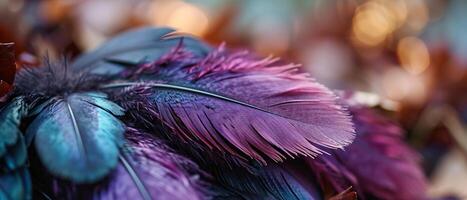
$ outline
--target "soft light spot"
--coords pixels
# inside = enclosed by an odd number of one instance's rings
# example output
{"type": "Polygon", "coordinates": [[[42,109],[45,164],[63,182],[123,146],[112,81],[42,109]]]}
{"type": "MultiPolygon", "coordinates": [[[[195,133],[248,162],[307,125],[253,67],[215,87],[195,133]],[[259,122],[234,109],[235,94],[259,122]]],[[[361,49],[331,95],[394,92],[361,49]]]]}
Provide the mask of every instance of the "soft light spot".
{"type": "Polygon", "coordinates": [[[397,48],[397,54],[399,58],[401,64],[404,69],[410,73],[416,75],[421,73],[427,69],[430,63],[430,59],[428,50],[425,44],[419,39],[415,37],[406,37],[399,41],[397,48]]]}
{"type": "Polygon", "coordinates": [[[407,8],[404,1],[379,1],[375,0],[363,4],[357,8],[353,19],[352,34],[357,43],[367,46],[376,46],[383,42],[391,33],[404,23],[407,17],[407,8]]]}
{"type": "Polygon", "coordinates": [[[150,17],[154,18],[151,20],[155,25],[162,26],[167,26],[176,29],[181,32],[189,33],[194,35],[201,36],[207,31],[209,23],[208,17],[206,13],[200,8],[194,5],[190,4],[180,1],[164,1],[162,2],[154,3],[152,7],[152,11],[150,17]]]}

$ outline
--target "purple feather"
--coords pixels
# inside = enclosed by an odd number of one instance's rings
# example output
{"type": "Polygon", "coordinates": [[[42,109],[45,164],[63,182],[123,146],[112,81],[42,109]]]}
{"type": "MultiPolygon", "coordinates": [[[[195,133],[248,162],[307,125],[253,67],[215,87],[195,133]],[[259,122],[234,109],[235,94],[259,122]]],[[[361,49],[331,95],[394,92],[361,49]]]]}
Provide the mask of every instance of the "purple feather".
{"type": "MultiPolygon", "coordinates": [[[[271,159],[277,162],[282,161],[287,157],[294,157],[300,155],[315,156],[324,152],[323,148],[341,148],[351,143],[354,137],[353,125],[347,112],[336,103],[336,96],[330,91],[310,78],[307,73],[300,73],[295,64],[281,65],[278,59],[269,58],[257,59],[247,52],[227,52],[222,46],[203,59],[192,56],[179,47],[157,61],[142,66],[135,71],[125,72],[126,76],[146,80],[144,83],[119,83],[107,86],[108,88],[128,86],[137,86],[127,92],[137,93],[147,104],[143,105],[138,101],[124,99],[119,101],[129,111],[131,116],[136,116],[136,121],[144,121],[148,119],[160,120],[179,138],[185,143],[196,141],[208,149],[227,153],[243,160],[254,159],[266,165],[266,159],[271,159]],[[147,81],[159,80],[150,83],[147,81]]],[[[124,98],[127,94],[118,95],[124,98]]]]}
{"type": "Polygon", "coordinates": [[[352,185],[359,194],[359,198],[396,199],[425,199],[426,180],[418,164],[419,158],[417,154],[408,146],[403,141],[403,135],[401,129],[391,121],[379,115],[367,108],[358,106],[355,106],[350,109],[354,117],[357,133],[355,141],[344,151],[333,151],[331,155],[324,155],[314,160],[307,160],[324,188],[328,183],[337,193],[352,185]]]}
{"type": "Polygon", "coordinates": [[[150,199],[169,200],[204,199],[204,193],[203,193],[199,175],[190,175],[184,168],[190,168],[196,171],[198,166],[186,158],[176,154],[161,142],[146,134],[134,129],[128,129],[126,136],[128,143],[128,148],[129,152],[123,153],[120,158],[120,163],[111,178],[108,188],[100,192],[96,193],[95,199],[150,199]]]}
{"type": "Polygon", "coordinates": [[[40,166],[40,162],[36,161],[32,163],[33,174],[36,190],[36,197],[43,196],[43,198],[64,199],[93,199],[97,200],[114,199],[129,199],[136,200],[141,199],[146,200],[150,199],[167,200],[206,199],[210,197],[206,188],[208,184],[200,179],[209,176],[200,170],[196,164],[187,158],[177,154],[165,145],[163,141],[155,138],[148,134],[132,128],[128,128],[125,134],[127,141],[126,145],[122,151],[117,167],[107,178],[95,184],[78,184],[65,180],[60,179],[44,172],[44,168],[40,166]]]}

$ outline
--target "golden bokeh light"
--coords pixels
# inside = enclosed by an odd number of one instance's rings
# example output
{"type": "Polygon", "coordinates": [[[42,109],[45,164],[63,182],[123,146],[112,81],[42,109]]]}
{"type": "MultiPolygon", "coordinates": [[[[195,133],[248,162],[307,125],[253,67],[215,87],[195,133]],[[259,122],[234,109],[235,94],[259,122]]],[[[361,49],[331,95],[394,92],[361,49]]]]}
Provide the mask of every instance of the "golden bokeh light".
{"type": "Polygon", "coordinates": [[[355,37],[359,42],[365,45],[369,46],[373,46],[377,45],[383,41],[386,37],[395,27],[394,22],[388,18],[385,13],[389,12],[385,7],[375,2],[368,2],[359,7],[356,11],[353,21],[353,26],[352,30],[355,37]]]}
{"type": "Polygon", "coordinates": [[[407,2],[410,11],[408,14],[408,19],[406,23],[408,28],[409,28],[413,31],[418,32],[422,30],[427,24],[429,20],[429,10],[427,6],[426,1],[420,0],[411,0],[407,2]]]}
{"type": "Polygon", "coordinates": [[[207,14],[200,8],[194,5],[180,1],[177,0],[173,1],[167,1],[155,2],[152,6],[151,12],[150,16],[152,19],[153,24],[160,26],[166,26],[174,28],[181,32],[189,33],[194,35],[201,36],[207,31],[209,24],[209,20],[207,14]]]}
{"type": "Polygon", "coordinates": [[[352,34],[353,38],[360,44],[367,46],[377,46],[387,38],[390,34],[404,23],[407,17],[407,8],[405,2],[401,0],[389,1],[374,0],[363,4],[357,8],[353,19],[352,34]]]}
{"type": "Polygon", "coordinates": [[[426,46],[423,41],[415,37],[405,37],[398,42],[397,49],[397,54],[400,62],[403,68],[408,72],[415,75],[419,74],[423,72],[427,69],[430,64],[430,58],[428,50],[426,46]]]}

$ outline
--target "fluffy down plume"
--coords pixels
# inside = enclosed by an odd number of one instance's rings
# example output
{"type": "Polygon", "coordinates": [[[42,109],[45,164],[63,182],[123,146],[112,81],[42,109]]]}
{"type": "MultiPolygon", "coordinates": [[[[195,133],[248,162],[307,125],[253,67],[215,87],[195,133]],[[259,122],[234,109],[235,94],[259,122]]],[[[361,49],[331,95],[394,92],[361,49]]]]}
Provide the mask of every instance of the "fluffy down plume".
{"type": "Polygon", "coordinates": [[[403,142],[403,135],[401,129],[391,121],[379,115],[367,108],[359,106],[353,106],[350,110],[353,115],[357,133],[355,141],[344,151],[334,151],[329,155],[324,155],[314,160],[307,159],[322,187],[330,187],[336,191],[340,191],[352,185],[358,193],[361,199],[421,199],[426,199],[425,193],[426,183],[425,178],[418,164],[419,159],[418,155],[403,142]]]}
{"type": "Polygon", "coordinates": [[[40,67],[31,67],[33,68],[26,67],[22,68],[17,74],[15,84],[15,96],[26,96],[32,101],[45,98],[60,96],[64,96],[76,92],[95,90],[100,83],[106,79],[102,76],[98,76],[82,71],[76,71],[68,67],[67,59],[63,59],[58,62],[52,62],[47,58],[45,58],[44,65],[40,67]]]}
{"type": "Polygon", "coordinates": [[[324,152],[324,148],[342,148],[352,142],[354,136],[352,123],[346,111],[336,103],[336,96],[323,86],[317,83],[306,74],[299,72],[297,66],[292,64],[284,65],[274,58],[257,59],[247,52],[229,52],[222,46],[205,57],[197,57],[184,50],[181,44],[171,52],[152,63],[145,64],[134,70],[128,70],[122,75],[133,79],[137,82],[109,84],[106,88],[111,89],[122,87],[130,87],[117,94],[115,100],[129,111],[129,115],[134,117],[134,121],[141,122],[147,127],[154,126],[155,119],[171,130],[165,132],[170,139],[177,138],[186,143],[193,141],[199,146],[211,151],[224,152],[244,161],[251,159],[264,164],[269,160],[279,162],[289,157],[302,156],[315,156],[324,152]],[[127,98],[136,95],[135,99],[127,98]]]}

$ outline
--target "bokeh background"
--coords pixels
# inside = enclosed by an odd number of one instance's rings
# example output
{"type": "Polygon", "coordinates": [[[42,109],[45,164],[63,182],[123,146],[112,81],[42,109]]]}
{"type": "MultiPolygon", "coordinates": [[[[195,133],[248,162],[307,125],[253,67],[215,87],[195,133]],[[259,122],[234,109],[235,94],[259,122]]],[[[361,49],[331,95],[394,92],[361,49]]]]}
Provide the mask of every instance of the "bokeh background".
{"type": "Polygon", "coordinates": [[[320,82],[335,90],[356,90],[355,100],[375,107],[400,123],[407,133],[407,142],[420,152],[424,169],[430,181],[429,193],[431,197],[453,195],[467,198],[467,10],[467,1],[463,0],[228,0],[47,0],[0,0],[0,42],[15,42],[16,54],[20,64],[37,65],[45,55],[55,58],[65,55],[72,58],[81,53],[91,50],[109,38],[123,31],[140,26],[168,26],[201,38],[215,46],[226,42],[230,48],[249,49],[260,55],[281,57],[290,62],[303,64],[303,69],[309,72],[320,82]]]}

